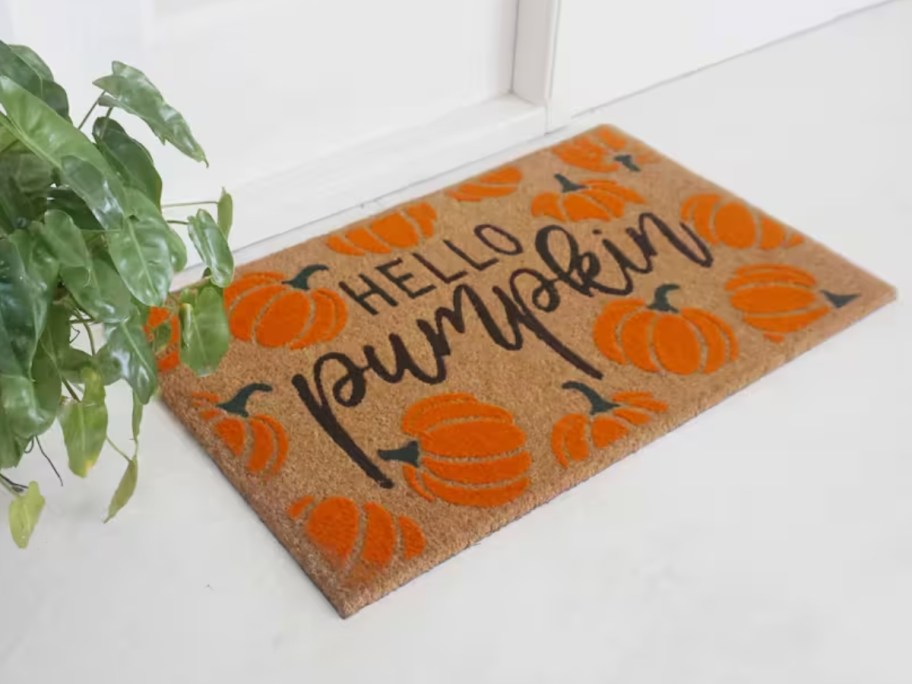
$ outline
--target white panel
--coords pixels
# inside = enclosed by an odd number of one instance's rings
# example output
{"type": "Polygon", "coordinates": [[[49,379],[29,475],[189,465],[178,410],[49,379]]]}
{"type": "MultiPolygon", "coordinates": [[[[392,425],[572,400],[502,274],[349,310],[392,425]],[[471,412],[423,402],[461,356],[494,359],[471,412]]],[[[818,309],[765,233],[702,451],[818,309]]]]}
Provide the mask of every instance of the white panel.
{"type": "Polygon", "coordinates": [[[563,0],[561,8],[554,72],[550,120],[555,127],[566,123],[571,116],[631,93],[827,21],[841,14],[877,3],[870,0],[678,0],[563,0]]]}
{"type": "Polygon", "coordinates": [[[556,39],[561,0],[518,0],[512,90],[517,95],[534,104],[546,104],[551,97],[552,74],[556,39]]]}

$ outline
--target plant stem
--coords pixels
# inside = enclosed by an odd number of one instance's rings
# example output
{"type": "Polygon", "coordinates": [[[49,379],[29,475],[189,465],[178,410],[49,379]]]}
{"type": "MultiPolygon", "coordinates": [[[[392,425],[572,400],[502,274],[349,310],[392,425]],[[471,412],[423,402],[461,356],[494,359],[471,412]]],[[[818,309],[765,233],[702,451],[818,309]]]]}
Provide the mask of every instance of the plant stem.
{"type": "Polygon", "coordinates": [[[36,436],[36,442],[40,451],[56,475],[61,487],[63,486],[63,481],[61,476],[59,472],[54,464],[44,449],[39,439],[36,436]]]}
{"type": "Polygon", "coordinates": [[[71,396],[74,401],[78,401],[80,400],[74,389],[67,380],[63,379],[63,383],[65,387],[71,396]]]}
{"type": "Polygon", "coordinates": [[[79,320],[87,334],[90,348],[92,355],[95,356],[96,352],[96,348],[93,335],[88,324],[85,320],[79,320]]]}
{"type": "Polygon", "coordinates": [[[13,481],[1,474],[0,475],[0,484],[12,494],[17,497],[28,488],[13,481]]]}
{"type": "Polygon", "coordinates": [[[180,207],[194,206],[205,205],[216,205],[219,203],[216,201],[207,200],[205,201],[183,202],[162,204],[161,209],[180,207]]]}
{"type": "Polygon", "coordinates": [[[189,225],[189,221],[180,220],[170,219],[166,221],[168,222],[166,223],[174,224],[189,225]]]}
{"type": "Polygon", "coordinates": [[[106,93],[102,92],[96,99],[93,103],[91,107],[80,122],[77,127],[80,131],[85,124],[92,113],[98,105],[102,96],[106,93]]]}
{"type": "Polygon", "coordinates": [[[108,437],[106,436],[105,440],[109,445],[125,459],[128,463],[131,461],[131,457],[129,456],[108,437]]]}

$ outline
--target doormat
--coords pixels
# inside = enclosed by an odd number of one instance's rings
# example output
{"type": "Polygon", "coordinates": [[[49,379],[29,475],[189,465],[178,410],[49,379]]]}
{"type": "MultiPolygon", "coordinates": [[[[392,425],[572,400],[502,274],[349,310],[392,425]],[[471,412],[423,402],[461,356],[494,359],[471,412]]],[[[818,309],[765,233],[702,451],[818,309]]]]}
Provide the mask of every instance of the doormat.
{"type": "Polygon", "coordinates": [[[773,217],[683,168],[615,127],[598,128],[363,221],[243,266],[225,296],[233,342],[217,373],[201,380],[176,364],[173,352],[161,357],[164,399],[343,617],[353,613],[532,509],[624,457],[892,299],[893,288],[773,217]]]}

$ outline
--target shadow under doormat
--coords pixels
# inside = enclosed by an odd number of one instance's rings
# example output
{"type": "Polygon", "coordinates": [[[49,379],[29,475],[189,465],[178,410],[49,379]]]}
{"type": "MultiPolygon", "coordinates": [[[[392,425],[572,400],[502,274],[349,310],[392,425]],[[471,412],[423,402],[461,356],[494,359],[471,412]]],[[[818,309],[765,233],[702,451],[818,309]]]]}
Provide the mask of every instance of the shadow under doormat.
{"type": "MultiPolygon", "coordinates": [[[[217,374],[199,380],[181,366],[163,376],[163,398],[343,617],[348,616],[526,512],[603,469],[892,299],[895,290],[826,248],[612,127],[599,127],[431,195],[241,267],[225,298],[233,340],[217,374]]],[[[159,358],[164,369],[173,366],[174,355],[159,358]]]]}

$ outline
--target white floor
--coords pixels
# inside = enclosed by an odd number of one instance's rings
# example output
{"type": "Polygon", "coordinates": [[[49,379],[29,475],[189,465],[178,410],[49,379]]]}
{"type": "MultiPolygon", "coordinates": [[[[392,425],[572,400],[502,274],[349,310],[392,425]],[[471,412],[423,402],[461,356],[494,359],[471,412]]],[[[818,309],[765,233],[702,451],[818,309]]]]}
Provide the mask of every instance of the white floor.
{"type": "MultiPolygon", "coordinates": [[[[105,458],[89,479],[59,488],[37,458],[19,477],[38,477],[49,498],[40,528],[26,554],[0,540],[0,683],[70,681],[121,684],[364,682],[531,682],[908,684],[912,679],[912,441],[909,437],[912,311],[904,297],[912,286],[912,1],[888,4],[607,106],[574,126],[611,120],[828,244],[900,288],[900,300],[630,458],[527,516],[350,619],[342,621],[195,444],[159,406],[146,417],[140,489],[130,507],[110,526],[99,523],[122,466],[117,457],[105,458]]],[[[445,184],[472,171],[464,169],[321,222],[324,230],[445,184]]],[[[293,233],[243,251],[246,259],[300,240],[293,233]]]]}

